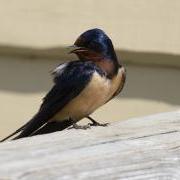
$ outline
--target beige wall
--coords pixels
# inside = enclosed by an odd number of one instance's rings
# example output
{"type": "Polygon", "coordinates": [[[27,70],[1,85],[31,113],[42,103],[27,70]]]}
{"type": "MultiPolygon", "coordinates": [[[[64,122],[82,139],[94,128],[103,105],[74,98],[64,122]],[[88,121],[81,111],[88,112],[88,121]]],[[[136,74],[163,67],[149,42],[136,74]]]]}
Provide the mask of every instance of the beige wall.
{"type": "Polygon", "coordinates": [[[131,0],[127,1],[121,0],[114,0],[110,1],[100,0],[75,0],[33,0],[29,1],[25,0],[5,0],[7,1],[0,0],[0,44],[40,47],[48,47],[71,44],[80,33],[87,29],[94,27],[100,27],[110,34],[117,48],[139,51],[148,51],[180,54],[180,10],[180,0],[175,0],[171,1],[167,0],[131,0]]]}

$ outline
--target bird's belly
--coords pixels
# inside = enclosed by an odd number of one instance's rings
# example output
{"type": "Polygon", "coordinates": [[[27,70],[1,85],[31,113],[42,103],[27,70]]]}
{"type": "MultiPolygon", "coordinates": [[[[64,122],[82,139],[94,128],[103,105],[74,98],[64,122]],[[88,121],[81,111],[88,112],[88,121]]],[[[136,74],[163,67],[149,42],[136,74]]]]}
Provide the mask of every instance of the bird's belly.
{"type": "Polygon", "coordinates": [[[114,84],[114,81],[101,76],[97,73],[94,73],[94,74],[90,82],[80,94],[72,100],[60,111],[52,118],[57,121],[61,121],[70,117],[77,121],[90,114],[96,110],[99,107],[107,102],[112,96],[117,89],[119,85],[120,81],[119,81],[114,84]]]}

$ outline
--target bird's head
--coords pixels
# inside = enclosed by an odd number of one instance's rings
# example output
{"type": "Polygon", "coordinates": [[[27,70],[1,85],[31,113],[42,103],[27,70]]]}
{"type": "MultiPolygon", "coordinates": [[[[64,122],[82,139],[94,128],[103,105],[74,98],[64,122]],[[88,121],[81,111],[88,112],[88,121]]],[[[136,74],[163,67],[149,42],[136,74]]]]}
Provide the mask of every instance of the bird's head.
{"type": "Polygon", "coordinates": [[[80,35],[75,42],[73,46],[75,48],[69,53],[75,53],[80,59],[85,60],[92,60],[107,59],[117,61],[116,53],[115,53],[113,45],[111,40],[105,33],[105,32],[100,29],[99,29],[95,28],[97,29],[92,29],[85,32],[80,35]]]}

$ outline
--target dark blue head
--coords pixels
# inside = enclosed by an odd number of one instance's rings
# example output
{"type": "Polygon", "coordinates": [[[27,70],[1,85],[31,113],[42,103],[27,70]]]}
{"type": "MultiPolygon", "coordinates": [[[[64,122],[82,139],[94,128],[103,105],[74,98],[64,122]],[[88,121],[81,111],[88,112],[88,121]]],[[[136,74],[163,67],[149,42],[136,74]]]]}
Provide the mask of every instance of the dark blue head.
{"type": "Polygon", "coordinates": [[[72,51],[73,53],[77,54],[80,59],[88,57],[92,57],[96,58],[99,57],[117,61],[116,53],[115,53],[113,45],[111,39],[100,29],[99,29],[95,28],[97,29],[92,29],[85,32],[78,37],[74,44],[77,48],[76,50],[72,51]]]}

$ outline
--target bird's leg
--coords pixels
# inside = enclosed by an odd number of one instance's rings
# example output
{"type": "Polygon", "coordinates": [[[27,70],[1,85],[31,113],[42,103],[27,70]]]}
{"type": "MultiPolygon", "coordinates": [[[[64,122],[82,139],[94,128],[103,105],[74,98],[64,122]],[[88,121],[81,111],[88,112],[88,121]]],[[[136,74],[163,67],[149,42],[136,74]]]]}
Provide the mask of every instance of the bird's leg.
{"type": "Polygon", "coordinates": [[[96,121],[92,118],[89,116],[86,117],[93,123],[89,123],[90,126],[104,126],[104,127],[110,124],[108,123],[100,123],[96,121]]]}
{"type": "MultiPolygon", "coordinates": [[[[72,128],[77,129],[81,129],[85,130],[90,128],[90,124],[84,125],[79,125],[75,122],[77,121],[72,121],[74,122],[71,127],[67,128],[70,129],[74,129],[72,128]]],[[[70,118],[71,120],[73,119],[71,118],[70,118]]]]}

